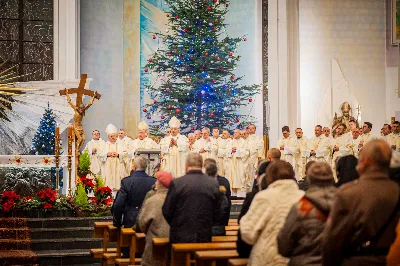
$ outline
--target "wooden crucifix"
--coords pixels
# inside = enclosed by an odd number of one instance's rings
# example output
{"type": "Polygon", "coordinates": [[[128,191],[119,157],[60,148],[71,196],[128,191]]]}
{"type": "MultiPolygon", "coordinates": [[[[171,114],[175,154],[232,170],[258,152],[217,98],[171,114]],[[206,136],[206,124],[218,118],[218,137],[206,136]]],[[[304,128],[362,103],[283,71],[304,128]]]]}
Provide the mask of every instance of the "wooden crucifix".
{"type": "Polygon", "coordinates": [[[95,99],[99,100],[102,96],[96,91],[86,90],[85,87],[87,76],[87,74],[82,74],[80,82],[78,88],[73,88],[61,90],[59,92],[61,96],[66,96],[67,100],[70,105],[74,110],[74,122],[75,144],[75,152],[76,156],[79,156],[80,151],[85,141],[85,136],[82,124],[82,121],[86,111],[94,102],[95,99]],[[82,102],[84,95],[93,96],[86,106],[82,102]],[[70,94],[76,94],[76,102],[75,104],[71,101],[70,94]]]}

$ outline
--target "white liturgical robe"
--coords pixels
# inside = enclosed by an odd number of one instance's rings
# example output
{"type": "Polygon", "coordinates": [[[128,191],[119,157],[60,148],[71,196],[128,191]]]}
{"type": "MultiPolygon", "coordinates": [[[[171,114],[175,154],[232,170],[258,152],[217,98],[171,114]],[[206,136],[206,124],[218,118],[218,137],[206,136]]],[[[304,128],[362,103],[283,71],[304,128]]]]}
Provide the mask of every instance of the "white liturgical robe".
{"type": "Polygon", "coordinates": [[[352,138],[350,139],[349,140],[348,147],[351,151],[351,154],[358,158],[359,152],[359,148],[360,140],[361,140],[359,136],[357,139],[352,138]]]}
{"type": "Polygon", "coordinates": [[[155,150],[160,149],[160,145],[150,138],[147,137],[142,140],[138,138],[134,140],[132,140],[131,145],[131,147],[130,147],[133,154],[136,154],[137,151],[141,149],[148,150],[155,150]]]}
{"type": "Polygon", "coordinates": [[[217,155],[218,147],[217,141],[213,140],[211,139],[213,138],[205,139],[203,137],[195,141],[195,143],[193,145],[193,151],[194,153],[198,153],[202,156],[203,160],[204,162],[204,160],[209,158],[216,159],[217,155]],[[201,148],[202,149],[204,149],[204,152],[200,153],[201,148]]]}
{"type": "Polygon", "coordinates": [[[112,143],[107,141],[104,146],[99,156],[100,159],[103,164],[102,173],[102,177],[104,180],[106,185],[113,189],[119,189],[121,180],[123,178],[126,176],[127,169],[129,166],[129,159],[127,149],[122,142],[118,142],[112,143]],[[118,157],[108,157],[108,152],[114,152],[118,153],[118,157]]]}
{"type": "Polygon", "coordinates": [[[307,148],[307,138],[303,136],[304,137],[298,138],[297,137],[297,141],[299,145],[299,151],[300,151],[296,156],[296,172],[298,175],[298,176],[300,179],[304,177],[305,175],[305,166],[307,162],[308,149],[307,148]]]}
{"type": "Polygon", "coordinates": [[[313,161],[330,163],[330,153],[331,155],[330,146],[330,142],[329,144],[330,139],[325,137],[324,135],[320,135],[319,137],[315,136],[309,140],[307,142],[308,153],[309,159],[307,160],[313,161]],[[315,155],[311,155],[310,153],[312,150],[316,153],[315,155]]]}
{"type": "Polygon", "coordinates": [[[189,152],[189,143],[187,137],[183,135],[178,134],[177,136],[169,136],[162,139],[160,143],[162,156],[162,163],[160,169],[162,171],[166,171],[171,173],[174,178],[182,177],[185,173],[185,165],[187,156],[189,152]],[[170,143],[172,138],[177,141],[177,146],[170,147],[170,143]]]}
{"type": "MultiPolygon", "coordinates": [[[[249,140],[249,141],[253,142],[256,148],[257,152],[257,157],[263,159],[265,158],[265,156],[264,141],[263,136],[261,136],[254,134],[250,134],[248,138],[249,140]]],[[[258,165],[258,163],[257,163],[256,168],[258,165]]],[[[258,159],[257,161],[258,162],[258,159]]]]}
{"type": "Polygon", "coordinates": [[[352,154],[352,150],[349,148],[350,142],[349,135],[347,134],[343,134],[334,139],[332,148],[333,150],[336,145],[339,149],[338,151],[333,151],[332,161],[331,165],[332,165],[333,174],[335,179],[335,182],[337,182],[336,167],[336,162],[339,157],[341,157],[352,154]]]}
{"type": "Polygon", "coordinates": [[[218,175],[225,177],[226,173],[225,168],[226,168],[225,163],[225,157],[227,144],[232,140],[230,138],[228,139],[219,138],[218,141],[217,163],[218,169],[218,175]]]}
{"type": "MultiPolygon", "coordinates": [[[[297,139],[290,136],[289,137],[280,139],[278,142],[277,147],[279,150],[281,146],[285,147],[281,151],[281,159],[290,163],[295,171],[296,171],[296,157],[300,152],[299,144],[298,143],[297,139]]],[[[302,178],[302,176],[299,177],[297,173],[296,174],[296,178],[302,178]]]]}
{"type": "Polygon", "coordinates": [[[90,170],[95,176],[101,173],[101,164],[100,160],[98,156],[106,143],[101,138],[97,140],[93,139],[89,141],[85,147],[84,151],[87,151],[90,157],[90,170]],[[93,152],[95,148],[96,152],[93,152]]]}
{"type": "Polygon", "coordinates": [[[255,139],[252,140],[248,137],[247,139],[243,139],[244,143],[244,147],[248,152],[249,155],[248,160],[246,171],[246,182],[245,187],[247,191],[250,191],[252,187],[256,172],[258,164],[258,156],[257,143],[253,140],[255,139]]]}
{"type": "Polygon", "coordinates": [[[244,140],[240,138],[241,139],[233,139],[228,142],[226,146],[226,162],[225,160],[226,177],[230,182],[232,189],[239,190],[246,192],[246,185],[247,175],[246,171],[248,166],[249,151],[246,149],[244,140]],[[236,152],[232,152],[232,148],[236,148],[236,152]]]}

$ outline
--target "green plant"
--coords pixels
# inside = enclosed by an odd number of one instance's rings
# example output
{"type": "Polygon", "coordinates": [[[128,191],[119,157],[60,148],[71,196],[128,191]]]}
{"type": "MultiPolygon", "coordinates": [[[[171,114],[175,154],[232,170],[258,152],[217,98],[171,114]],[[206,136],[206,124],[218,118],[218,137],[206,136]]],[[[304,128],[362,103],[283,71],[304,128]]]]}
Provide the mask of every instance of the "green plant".
{"type": "Polygon", "coordinates": [[[54,209],[59,210],[69,210],[73,209],[73,208],[69,199],[65,196],[61,196],[55,200],[54,209]]]}
{"type": "Polygon", "coordinates": [[[78,183],[76,189],[75,195],[74,197],[74,201],[76,205],[83,208],[88,206],[88,197],[82,184],[83,183],[78,183]]]}
{"type": "Polygon", "coordinates": [[[89,171],[90,169],[90,157],[87,151],[86,151],[80,155],[78,168],[82,171],[89,171]]]}
{"type": "Polygon", "coordinates": [[[100,188],[105,186],[104,181],[101,177],[102,176],[98,175],[97,176],[95,179],[96,184],[94,190],[95,191],[98,189],[96,188],[100,188]]]}

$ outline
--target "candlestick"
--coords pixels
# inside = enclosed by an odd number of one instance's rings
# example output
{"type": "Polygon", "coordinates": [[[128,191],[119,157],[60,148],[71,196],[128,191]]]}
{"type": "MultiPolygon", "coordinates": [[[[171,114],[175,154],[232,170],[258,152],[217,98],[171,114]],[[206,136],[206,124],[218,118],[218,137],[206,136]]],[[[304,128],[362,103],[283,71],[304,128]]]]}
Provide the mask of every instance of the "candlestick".
{"type": "Polygon", "coordinates": [[[73,127],[72,125],[68,125],[68,162],[69,180],[69,195],[72,195],[72,189],[71,191],[72,181],[72,152],[73,136],[73,127]]]}
{"type": "Polygon", "coordinates": [[[56,173],[56,190],[58,194],[59,192],[59,156],[60,138],[60,132],[58,124],[55,129],[55,155],[56,173]]]}

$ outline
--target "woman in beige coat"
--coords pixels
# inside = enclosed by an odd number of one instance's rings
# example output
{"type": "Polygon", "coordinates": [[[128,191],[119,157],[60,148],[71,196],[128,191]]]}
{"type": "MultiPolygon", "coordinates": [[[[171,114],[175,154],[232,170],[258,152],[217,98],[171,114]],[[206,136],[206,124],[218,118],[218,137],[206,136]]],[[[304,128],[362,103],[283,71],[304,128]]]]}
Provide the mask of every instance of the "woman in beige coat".
{"type": "Polygon", "coordinates": [[[142,258],[142,265],[151,266],[158,265],[163,266],[167,265],[167,262],[163,260],[158,260],[153,256],[152,247],[152,238],[168,238],[170,228],[162,213],[162,207],[164,203],[168,190],[170,183],[173,178],[171,174],[166,172],[157,172],[156,177],[157,177],[156,186],[157,191],[155,195],[147,199],[143,205],[138,218],[138,223],[141,231],[146,234],[146,243],[144,252],[142,258]]]}
{"type": "MultiPolygon", "coordinates": [[[[257,193],[253,200],[247,213],[240,219],[240,231],[242,239],[247,243],[253,246],[249,260],[248,265],[253,266],[264,266],[269,265],[274,266],[287,265],[289,260],[281,256],[278,252],[277,237],[286,220],[286,218],[292,206],[300,200],[305,193],[299,189],[295,179],[295,174],[293,168],[288,162],[282,161],[277,161],[270,164],[267,168],[266,173],[268,188],[257,193]]],[[[260,183],[263,183],[261,179],[260,183]]]]}

